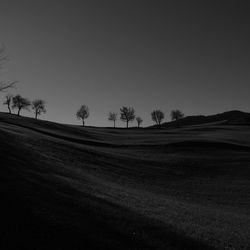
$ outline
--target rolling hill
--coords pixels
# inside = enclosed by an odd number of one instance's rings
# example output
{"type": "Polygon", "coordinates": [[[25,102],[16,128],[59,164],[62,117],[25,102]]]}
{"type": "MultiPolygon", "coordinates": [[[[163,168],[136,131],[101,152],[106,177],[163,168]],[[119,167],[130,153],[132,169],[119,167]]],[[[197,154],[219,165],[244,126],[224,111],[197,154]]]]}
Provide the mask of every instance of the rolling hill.
{"type": "Polygon", "coordinates": [[[60,124],[0,113],[0,137],[1,171],[0,175],[1,205],[1,249],[250,249],[250,126],[218,124],[187,126],[171,129],[128,129],[92,128],[60,124]]]}
{"type": "MultiPolygon", "coordinates": [[[[177,121],[166,122],[162,124],[162,127],[167,128],[169,128],[179,126],[187,126],[204,124],[209,123],[217,123],[230,125],[250,125],[250,113],[248,113],[236,110],[232,110],[234,111],[230,111],[214,115],[207,115],[209,116],[200,115],[188,116],[181,119],[177,121]]],[[[150,127],[158,127],[154,125],[150,127]]]]}

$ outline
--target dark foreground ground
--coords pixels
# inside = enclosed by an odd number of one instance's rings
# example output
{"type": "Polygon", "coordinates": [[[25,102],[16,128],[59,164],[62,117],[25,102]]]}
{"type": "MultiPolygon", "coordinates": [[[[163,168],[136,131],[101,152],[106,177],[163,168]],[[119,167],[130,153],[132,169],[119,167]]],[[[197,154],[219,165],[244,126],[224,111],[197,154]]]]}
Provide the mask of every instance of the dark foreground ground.
{"type": "Polygon", "coordinates": [[[212,125],[193,126],[173,129],[121,129],[83,128],[18,117],[0,113],[0,154],[1,159],[0,178],[1,211],[0,216],[0,230],[1,236],[0,249],[211,249],[250,249],[250,126],[212,125]]]}

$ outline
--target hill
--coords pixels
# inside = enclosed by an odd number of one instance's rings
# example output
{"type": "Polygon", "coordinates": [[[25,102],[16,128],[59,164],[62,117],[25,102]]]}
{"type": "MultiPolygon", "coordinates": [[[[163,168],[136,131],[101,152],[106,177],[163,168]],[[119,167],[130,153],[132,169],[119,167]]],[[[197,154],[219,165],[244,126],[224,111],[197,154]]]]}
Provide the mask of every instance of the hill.
{"type": "Polygon", "coordinates": [[[250,249],[250,212],[250,126],[226,125],[211,125],[158,130],[154,129],[125,129],[93,128],[65,125],[0,113],[0,146],[1,162],[0,187],[2,212],[0,216],[1,249],[250,249]]]}
{"type": "MultiPolygon", "coordinates": [[[[198,125],[208,123],[218,123],[232,125],[250,125],[250,113],[234,110],[235,111],[230,111],[214,115],[210,115],[206,116],[202,115],[188,116],[183,118],[178,121],[166,122],[162,124],[162,127],[169,128],[179,126],[183,126],[198,125]]],[[[155,127],[157,126],[153,126],[151,127],[155,127]]]]}

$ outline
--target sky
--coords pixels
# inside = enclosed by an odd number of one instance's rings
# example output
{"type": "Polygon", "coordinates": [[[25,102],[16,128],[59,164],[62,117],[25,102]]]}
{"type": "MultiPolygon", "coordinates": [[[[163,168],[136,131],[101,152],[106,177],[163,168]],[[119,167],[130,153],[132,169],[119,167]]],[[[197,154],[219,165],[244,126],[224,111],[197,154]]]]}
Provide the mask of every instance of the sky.
{"type": "MultiPolygon", "coordinates": [[[[74,114],[83,103],[90,108],[90,115],[85,125],[98,126],[113,126],[107,119],[109,111],[118,112],[121,106],[133,106],[137,114],[143,119],[143,127],[153,124],[150,113],[155,109],[161,109],[165,114],[165,121],[169,121],[171,109],[180,109],[187,115],[208,115],[236,109],[250,113],[250,62],[249,58],[250,46],[249,18],[250,4],[245,1],[205,1],[167,0],[163,1],[97,0],[0,0],[0,43],[4,46],[9,59],[0,73],[1,80],[10,81],[19,81],[15,89],[10,90],[10,94],[19,94],[32,100],[39,98],[46,100],[47,113],[41,119],[70,124],[81,124],[74,114]]],[[[33,116],[32,112],[24,111],[20,114],[27,116],[33,116]]],[[[0,111],[7,111],[7,107],[0,104],[0,111]]],[[[5,93],[0,93],[0,102],[3,102],[5,93]]],[[[117,126],[126,126],[125,122],[119,121],[117,126]]]]}

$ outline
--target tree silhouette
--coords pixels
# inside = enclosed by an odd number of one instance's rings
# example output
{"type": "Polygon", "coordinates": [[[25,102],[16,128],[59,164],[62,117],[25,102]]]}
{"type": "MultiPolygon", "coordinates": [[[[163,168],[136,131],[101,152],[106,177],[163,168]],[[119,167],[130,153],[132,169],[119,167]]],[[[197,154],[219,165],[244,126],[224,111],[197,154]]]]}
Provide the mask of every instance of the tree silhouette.
{"type": "MultiPolygon", "coordinates": [[[[14,85],[18,82],[16,81],[12,82],[8,82],[6,83],[2,81],[0,81],[0,92],[5,91],[7,89],[14,87],[14,85]]],[[[8,59],[8,58],[6,54],[5,55],[5,50],[2,46],[0,49],[0,68],[1,70],[3,65],[8,59]]]]}
{"type": "Polygon", "coordinates": [[[37,119],[38,115],[41,115],[42,113],[46,113],[45,105],[45,101],[40,99],[39,99],[32,101],[32,108],[34,111],[35,115],[35,119],[37,119]]]}
{"type": "Polygon", "coordinates": [[[88,106],[84,105],[81,105],[81,106],[77,112],[76,115],[77,119],[81,119],[84,127],[85,124],[85,118],[86,120],[89,116],[89,110],[88,106]]]}
{"type": "Polygon", "coordinates": [[[143,121],[141,117],[136,117],[137,125],[138,123],[138,129],[143,121]]]}
{"type": "Polygon", "coordinates": [[[13,109],[17,108],[18,110],[17,114],[18,116],[20,115],[20,111],[23,109],[29,110],[29,107],[31,104],[29,100],[20,96],[21,95],[17,95],[13,97],[12,100],[12,109],[13,109]]]}
{"type": "Polygon", "coordinates": [[[176,121],[184,117],[184,113],[177,109],[178,110],[172,110],[170,114],[172,120],[176,120],[176,121]]]}
{"type": "Polygon", "coordinates": [[[164,113],[160,110],[155,110],[151,112],[151,117],[154,122],[160,127],[161,123],[164,118],[164,113]]]}
{"type": "Polygon", "coordinates": [[[12,101],[12,95],[9,94],[4,97],[6,98],[5,101],[2,103],[5,105],[7,105],[10,115],[11,113],[11,106],[10,108],[12,101]]]}
{"type": "Polygon", "coordinates": [[[120,119],[125,122],[126,122],[126,126],[128,129],[128,123],[133,121],[135,118],[135,113],[134,108],[130,107],[126,107],[124,105],[121,109],[120,107],[120,119]]]}
{"type": "Polygon", "coordinates": [[[117,118],[117,113],[113,112],[109,112],[108,120],[111,121],[113,121],[114,125],[114,129],[115,127],[115,126],[117,118]]]}

